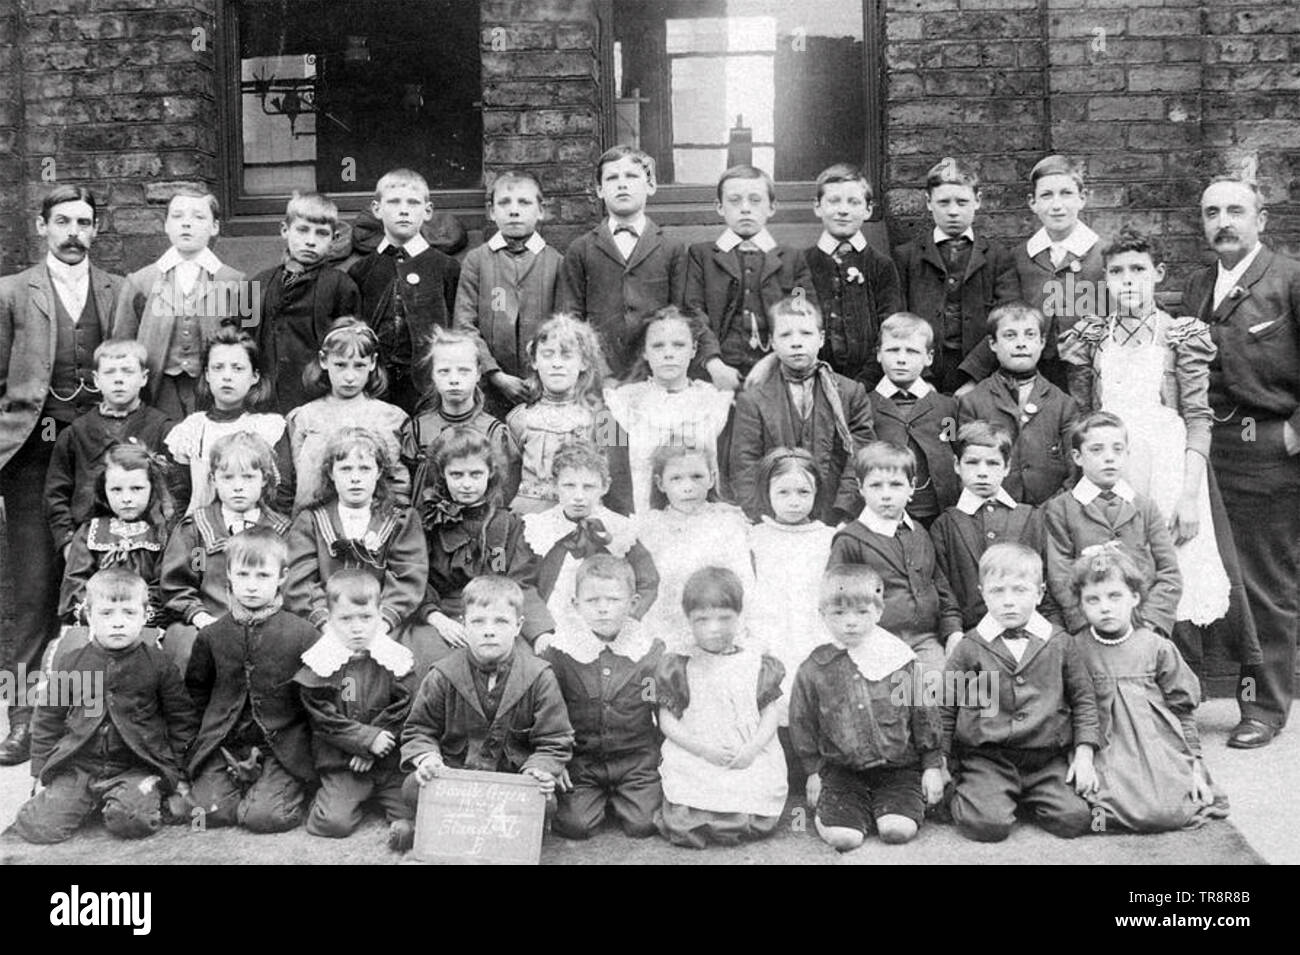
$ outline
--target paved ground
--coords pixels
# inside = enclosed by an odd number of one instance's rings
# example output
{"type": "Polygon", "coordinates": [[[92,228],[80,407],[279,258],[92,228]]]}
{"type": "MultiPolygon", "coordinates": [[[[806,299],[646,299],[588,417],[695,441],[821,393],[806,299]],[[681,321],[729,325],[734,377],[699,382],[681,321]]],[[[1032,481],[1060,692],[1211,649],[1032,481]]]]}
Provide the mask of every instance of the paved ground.
{"type": "MultiPolygon", "coordinates": [[[[1030,862],[1037,864],[1169,864],[1255,861],[1237,835],[1237,831],[1260,858],[1274,864],[1300,864],[1300,804],[1291,795],[1300,790],[1300,731],[1286,732],[1264,751],[1244,752],[1226,749],[1226,735],[1237,720],[1234,702],[1216,699],[1203,706],[1199,715],[1207,761],[1215,780],[1230,796],[1234,827],[1216,823],[1197,833],[1092,838],[1066,843],[1021,825],[1004,845],[982,847],[961,841],[948,826],[927,826],[914,844],[902,847],[881,846],[872,839],[864,849],[841,857],[825,847],[792,818],[777,837],[758,845],[699,853],[672,848],[656,838],[634,843],[611,831],[581,845],[551,838],[543,850],[544,863],[739,864],[902,864],[959,862],[967,865],[1030,862]]],[[[56,847],[31,847],[12,836],[0,837],[0,862],[89,864],[107,862],[139,863],[198,862],[249,863],[386,863],[395,859],[383,846],[383,825],[376,822],[344,841],[314,839],[301,831],[271,838],[226,831],[195,834],[172,828],[149,840],[126,844],[99,830],[56,847]]],[[[28,768],[0,768],[0,828],[7,826],[30,790],[28,768]]]]}

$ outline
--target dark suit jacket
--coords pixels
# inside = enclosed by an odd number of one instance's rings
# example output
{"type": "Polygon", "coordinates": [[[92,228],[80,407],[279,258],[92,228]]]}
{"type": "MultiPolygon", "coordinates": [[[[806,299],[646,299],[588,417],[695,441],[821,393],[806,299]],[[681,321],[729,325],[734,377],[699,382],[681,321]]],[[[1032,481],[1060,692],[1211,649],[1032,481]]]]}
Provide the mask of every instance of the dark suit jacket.
{"type": "Polygon", "coordinates": [[[848,266],[855,266],[863,273],[864,282],[845,286],[840,301],[845,312],[838,313],[834,291],[835,259],[814,245],[803,252],[818,301],[822,305],[828,348],[833,340],[833,328],[840,327],[845,337],[845,354],[834,355],[831,364],[837,372],[859,381],[870,389],[881,379],[882,373],[877,357],[880,324],[891,314],[903,308],[899,276],[894,263],[869,245],[860,252],[850,252],[845,259],[848,266]]]}
{"type": "Polygon", "coordinates": [[[624,260],[607,227],[607,220],[603,219],[596,227],[573,242],[566,252],[557,295],[560,310],[569,311],[592,324],[599,334],[606,362],[615,377],[624,378],[635,361],[634,344],[643,319],[667,304],[682,304],[685,286],[687,251],[682,243],[669,237],[662,228],[649,219],[629,259],[624,260]]]}
{"type": "Polygon", "coordinates": [[[1059,491],[1073,472],[1070,454],[1070,430],[1078,415],[1077,405],[1073,399],[1040,375],[1036,379],[1028,403],[1037,407],[1025,424],[1021,425],[1017,396],[1000,375],[990,375],[959,400],[959,423],[963,425],[974,420],[983,420],[1002,426],[1012,434],[1014,443],[1004,488],[1018,501],[1036,506],[1043,503],[1059,491]]]}
{"type": "MultiPolygon", "coordinates": [[[[689,247],[686,275],[685,304],[706,314],[711,332],[700,344],[694,363],[698,368],[719,355],[720,342],[729,334],[737,317],[737,304],[741,276],[736,251],[722,252],[711,242],[693,244],[689,247]]],[[[768,314],[773,306],[798,288],[803,289],[808,300],[816,304],[811,276],[804,257],[796,251],[778,247],[764,254],[764,263],[760,273],[760,297],[768,314]]]]}
{"type": "Polygon", "coordinates": [[[906,447],[914,439],[925,455],[927,467],[937,495],[940,511],[954,504],[960,494],[961,486],[954,467],[954,455],[951,442],[957,431],[958,408],[956,399],[933,390],[906,411],[873,389],[868,394],[872,407],[876,438],[906,447]]]}
{"type": "Polygon", "coordinates": [[[434,663],[420,686],[401,737],[401,767],[410,771],[417,757],[426,752],[437,752],[449,767],[515,773],[534,767],[557,776],[569,761],[573,752],[574,734],[556,677],[548,663],[516,648],[496,714],[490,722],[485,716],[474,683],[467,651],[462,648],[434,663]]]}
{"type": "Polygon", "coordinates": [[[288,772],[302,781],[314,781],[316,774],[310,742],[311,734],[307,713],[293,679],[301,667],[301,655],[319,639],[319,631],[301,618],[280,609],[264,622],[248,625],[236,621],[229,613],[198,633],[186,672],[185,685],[202,715],[202,725],[189,754],[188,765],[191,776],[195,776],[238,723],[246,703],[251,706],[254,718],[262,729],[275,756],[288,772]]]}
{"type": "MultiPolygon", "coordinates": [[[[987,611],[979,586],[978,564],[985,551],[993,544],[1006,542],[1021,543],[1041,554],[1043,549],[1043,530],[1040,510],[1020,503],[1013,511],[1008,511],[1005,530],[1001,535],[983,529],[984,525],[979,515],[969,515],[952,506],[944,511],[930,527],[930,536],[935,549],[937,566],[944,573],[961,608],[964,628],[968,629],[976,625],[987,611]]],[[[1048,591],[1039,607],[1039,613],[1055,624],[1059,624],[1060,612],[1048,591]]]]}
{"type": "MultiPolygon", "coordinates": [[[[36,427],[47,397],[56,349],[54,290],[43,258],[40,263],[20,273],[0,278],[0,470],[12,458],[36,427]]],[[[99,269],[91,264],[89,286],[95,302],[103,338],[108,339],[113,332],[113,318],[123,281],[121,277],[99,269]]]]}
{"type": "Polygon", "coordinates": [[[1217,265],[1195,272],[1189,280],[1183,300],[1183,312],[1199,317],[1209,325],[1218,354],[1210,366],[1210,404],[1220,418],[1236,409],[1239,416],[1288,417],[1293,427],[1300,431],[1300,263],[1264,246],[1237,286],[1243,294],[1227,296],[1218,309],[1212,308],[1217,265]]]}
{"type": "MultiPolygon", "coordinates": [[[[982,235],[976,235],[961,283],[961,353],[967,356],[987,337],[987,315],[996,305],[1019,299],[1021,294],[1018,274],[1011,254],[1000,244],[982,235]]],[[[928,227],[921,236],[895,249],[894,259],[900,275],[903,308],[926,319],[934,330],[936,347],[941,349],[944,335],[944,316],[947,298],[947,271],[942,254],[934,242],[933,229],[928,227]]]]}
{"type": "Polygon", "coordinates": [[[486,376],[499,370],[518,377],[527,378],[529,367],[526,347],[535,335],[538,327],[552,315],[564,256],[548,244],[537,256],[528,251],[518,258],[519,274],[514,279],[505,266],[510,254],[503,250],[495,252],[484,243],[469,252],[462,262],[455,302],[454,326],[458,329],[476,332],[485,344],[482,372],[486,376]]]}
{"type": "Polygon", "coordinates": [[[1150,627],[1171,636],[1182,585],[1176,552],[1165,520],[1152,501],[1138,494],[1132,504],[1123,501],[1113,528],[1107,519],[1101,503],[1095,500],[1084,507],[1071,493],[1061,493],[1042,508],[1045,537],[1045,556],[1048,587],[1061,608],[1067,629],[1076,633],[1088,624],[1071,589],[1073,562],[1086,547],[1115,540],[1120,542],[1142,571],[1149,591],[1139,611],[1143,620],[1150,627]]]}
{"type": "MultiPolygon", "coordinates": [[[[759,463],[766,454],[779,447],[796,447],[793,410],[785,380],[777,368],[762,383],[740,392],[736,402],[729,458],[731,487],[736,500],[757,521],[759,513],[753,501],[759,463]]],[[[851,516],[862,510],[849,449],[845,448],[835,427],[830,407],[819,386],[813,414],[808,426],[814,429],[811,452],[818,466],[821,479],[812,517],[830,524],[836,524],[835,511],[851,516]]],[[[847,423],[857,450],[875,437],[870,401],[862,384],[836,374],[836,382],[847,423]]]]}
{"type": "Polygon", "coordinates": [[[38,705],[32,724],[31,774],[46,783],[86,745],[108,718],[128,748],[142,764],[163,777],[172,789],[183,775],[180,763],[198,728],[198,714],[169,655],[144,641],[122,651],[109,651],[90,641],[56,652],[51,679],[69,678],[66,687],[74,687],[73,675],[81,678],[81,705],[38,705]]]}

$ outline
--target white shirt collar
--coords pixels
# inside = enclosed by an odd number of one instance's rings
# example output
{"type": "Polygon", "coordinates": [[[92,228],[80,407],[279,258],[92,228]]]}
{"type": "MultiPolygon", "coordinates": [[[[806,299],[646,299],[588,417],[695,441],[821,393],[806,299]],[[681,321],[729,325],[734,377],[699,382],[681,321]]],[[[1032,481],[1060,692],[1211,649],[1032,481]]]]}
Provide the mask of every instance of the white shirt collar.
{"type": "MultiPolygon", "coordinates": [[[[1074,229],[1059,245],[1067,251],[1082,259],[1099,239],[1098,234],[1082,222],[1076,222],[1074,229]]],[[[1041,228],[1027,241],[1026,250],[1031,258],[1054,245],[1045,228],[1041,228]]]]}
{"type": "MultiPolygon", "coordinates": [[[[188,260],[210,274],[215,275],[223,266],[223,262],[208,248],[204,248],[192,259],[188,260]]],[[[157,266],[161,272],[166,273],[172,270],[186,261],[174,247],[168,249],[157,262],[157,266]]]]}
{"type": "MultiPolygon", "coordinates": [[[[1071,493],[1080,504],[1086,506],[1092,502],[1102,493],[1102,489],[1085,476],[1079,479],[1071,493]]],[[[1118,497],[1129,503],[1133,503],[1136,495],[1134,488],[1125,479],[1120,479],[1112,489],[1118,497]]]]}
{"type": "MultiPolygon", "coordinates": [[[[975,631],[985,642],[990,644],[1004,632],[1005,628],[990,614],[986,614],[975,627],[975,631]]],[[[1042,640],[1047,641],[1052,636],[1053,630],[1051,623],[1045,619],[1042,615],[1035,611],[1031,616],[1023,629],[1042,640]]]]}
{"type": "MultiPolygon", "coordinates": [[[[964,487],[955,506],[961,512],[972,516],[976,514],[990,499],[980,497],[964,487]]],[[[992,500],[1004,505],[1013,511],[1019,503],[1000,485],[992,500]]]]}
{"type": "MultiPolygon", "coordinates": [[[[408,258],[412,258],[421,254],[431,246],[421,233],[417,233],[401,247],[408,258]]],[[[376,253],[382,254],[385,249],[396,244],[391,242],[385,237],[376,249],[376,253]]]]}
{"type": "Polygon", "coordinates": [[[621,631],[610,641],[602,640],[580,621],[562,624],[556,631],[550,645],[555,649],[563,651],[578,663],[589,664],[595,661],[604,649],[634,662],[641,661],[650,650],[654,641],[653,635],[643,629],[637,620],[629,618],[621,631]]]}
{"type": "Polygon", "coordinates": [[[1229,289],[1238,283],[1241,278],[1253,263],[1264,246],[1258,240],[1255,247],[1248,253],[1231,269],[1225,269],[1221,262],[1218,263],[1216,283],[1216,293],[1220,283],[1226,284],[1229,289]]]}
{"type": "Polygon", "coordinates": [[[914,530],[915,526],[910,516],[905,512],[900,520],[890,520],[882,518],[872,512],[865,507],[858,519],[867,529],[887,537],[894,537],[900,524],[914,530]]]}
{"type": "MultiPolygon", "coordinates": [[[[881,379],[875,387],[875,391],[883,396],[891,399],[902,389],[886,377],[881,379]]],[[[923,379],[919,378],[906,389],[918,399],[924,398],[934,390],[932,386],[923,379]]]]}
{"type": "MultiPolygon", "coordinates": [[[[301,657],[303,663],[320,677],[328,677],[348,663],[354,653],[326,622],[322,635],[301,657]]],[[[380,631],[368,642],[365,649],[374,661],[400,679],[413,669],[414,657],[410,649],[396,642],[387,634],[380,631]]]]}
{"type": "Polygon", "coordinates": [[[867,247],[867,242],[860,230],[846,240],[834,237],[827,231],[823,231],[817,242],[817,248],[828,255],[833,255],[841,241],[848,241],[855,252],[860,252],[867,247]]]}
{"type": "Polygon", "coordinates": [[[223,504],[221,508],[223,527],[228,528],[237,521],[243,522],[248,527],[255,526],[260,519],[260,508],[255,507],[245,512],[241,513],[230,510],[223,504]]]}
{"type": "Polygon", "coordinates": [[[52,279],[56,282],[72,287],[88,281],[89,277],[90,263],[88,256],[83,257],[81,261],[75,265],[64,262],[56,257],[52,252],[47,252],[46,263],[52,279]]]}
{"type": "MultiPolygon", "coordinates": [[[[728,227],[721,234],[715,242],[715,247],[721,252],[730,252],[746,240],[741,237],[728,227]]],[[[778,245],[767,229],[763,229],[748,240],[764,253],[772,252],[778,245]]]]}
{"type": "Polygon", "coordinates": [[[606,221],[606,226],[611,236],[614,235],[614,229],[620,225],[627,225],[634,229],[638,239],[645,234],[647,223],[647,217],[643,212],[634,219],[625,223],[619,223],[613,216],[609,216],[606,221]]]}
{"type": "MultiPolygon", "coordinates": [[[[951,238],[955,238],[950,236],[940,228],[936,226],[933,231],[933,241],[937,246],[951,238]]],[[[960,236],[969,239],[973,244],[975,237],[972,227],[968,227],[960,236]]]]}
{"type": "MultiPolygon", "coordinates": [[[[523,245],[527,251],[535,255],[539,254],[546,246],[546,241],[539,233],[533,232],[523,245]]],[[[488,250],[495,252],[506,248],[507,244],[505,236],[498,230],[487,241],[488,250]]]]}
{"type": "Polygon", "coordinates": [[[877,626],[864,640],[851,649],[835,639],[831,641],[834,646],[845,651],[860,673],[868,680],[879,681],[916,659],[916,654],[906,643],[884,628],[877,626]]]}

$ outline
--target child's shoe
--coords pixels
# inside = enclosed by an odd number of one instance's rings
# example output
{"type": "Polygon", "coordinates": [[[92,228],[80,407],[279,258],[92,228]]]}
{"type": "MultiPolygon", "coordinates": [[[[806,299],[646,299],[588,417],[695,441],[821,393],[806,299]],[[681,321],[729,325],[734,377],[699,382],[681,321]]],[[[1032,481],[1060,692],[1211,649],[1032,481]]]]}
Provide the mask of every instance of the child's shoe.
{"type": "Polygon", "coordinates": [[[415,832],[412,820],[401,819],[390,822],[387,841],[389,850],[405,853],[413,847],[415,832]]]}

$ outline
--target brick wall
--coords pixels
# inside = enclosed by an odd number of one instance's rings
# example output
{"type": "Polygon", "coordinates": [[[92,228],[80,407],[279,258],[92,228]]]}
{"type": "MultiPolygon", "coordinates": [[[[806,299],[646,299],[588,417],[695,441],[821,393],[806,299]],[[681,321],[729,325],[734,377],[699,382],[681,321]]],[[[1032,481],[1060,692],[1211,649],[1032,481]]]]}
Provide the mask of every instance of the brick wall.
{"type": "MultiPolygon", "coordinates": [[[[216,181],[218,128],[215,123],[215,64],[214,0],[24,0],[17,33],[21,57],[0,80],[22,91],[17,106],[22,148],[13,157],[19,165],[23,230],[28,234],[26,257],[30,262],[40,255],[41,246],[30,225],[41,194],[56,180],[88,184],[107,205],[93,255],[98,264],[117,271],[155,256],[163,245],[161,227],[167,188],[179,181],[216,181]]],[[[11,249],[2,232],[7,269],[24,264],[10,260],[23,243],[11,249]]],[[[0,10],[0,25],[6,22],[2,11],[16,2],[5,0],[0,10]]],[[[4,138],[0,135],[0,162],[5,161],[4,138]]]]}
{"type": "Polygon", "coordinates": [[[1210,176],[1229,171],[1255,172],[1271,206],[1268,239],[1281,248],[1300,252],[1300,65],[1300,19],[1289,1],[1206,4],[1182,0],[886,0],[889,148],[885,192],[891,235],[898,242],[929,222],[921,187],[928,164],[946,154],[977,158],[985,179],[983,219],[990,232],[1011,240],[1024,238],[1038,226],[1026,206],[1029,170],[1042,155],[1059,151],[1084,162],[1090,192],[1084,219],[1103,236],[1125,221],[1162,235],[1172,270],[1166,288],[1176,289],[1207,256],[1196,212],[1198,195],[1210,176]]]}
{"type": "Polygon", "coordinates": [[[601,133],[598,40],[595,0],[485,0],[481,5],[484,143],[484,179],[489,183],[508,168],[526,168],[540,175],[546,188],[547,239],[563,249],[573,237],[589,229],[600,212],[594,194],[594,163],[601,151],[601,133]]]}
{"type": "Polygon", "coordinates": [[[21,85],[16,68],[18,61],[19,0],[0,0],[0,274],[7,274],[25,265],[25,236],[28,228],[22,181],[22,158],[23,154],[21,85]]]}

